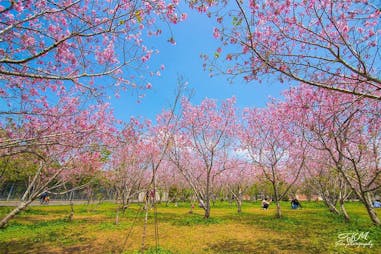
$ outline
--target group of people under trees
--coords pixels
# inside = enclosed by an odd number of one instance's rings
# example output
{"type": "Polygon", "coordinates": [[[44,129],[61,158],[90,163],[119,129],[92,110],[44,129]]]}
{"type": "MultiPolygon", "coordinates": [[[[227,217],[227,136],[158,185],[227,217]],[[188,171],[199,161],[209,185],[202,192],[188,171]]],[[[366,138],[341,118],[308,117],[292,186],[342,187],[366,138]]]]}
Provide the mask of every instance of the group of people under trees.
{"type": "MultiPolygon", "coordinates": [[[[50,200],[50,198],[48,192],[46,192],[46,191],[42,193],[39,198],[41,204],[48,204],[50,200]]],[[[302,208],[302,206],[300,202],[297,198],[293,198],[291,201],[291,209],[297,209],[302,208]]],[[[270,199],[266,198],[264,198],[261,203],[261,207],[265,210],[267,210],[269,208],[271,201],[270,199]]],[[[381,208],[381,201],[377,199],[373,203],[373,207],[376,208],[381,208]]],[[[146,197],[148,199],[153,199],[155,193],[154,191],[152,192],[147,192],[146,197]]],[[[191,207],[194,208],[194,207],[195,206],[191,207]]]]}
{"type": "MultiPolygon", "coordinates": [[[[301,204],[297,198],[293,198],[291,201],[291,208],[293,209],[297,209],[302,208],[301,204]]],[[[267,198],[264,198],[262,201],[261,205],[264,210],[267,210],[269,207],[271,202],[272,201],[267,198]]]]}
{"type": "MultiPolygon", "coordinates": [[[[297,209],[302,208],[302,206],[300,202],[297,198],[293,198],[291,201],[291,208],[293,209],[297,209]]],[[[267,198],[264,198],[262,201],[261,205],[264,210],[267,210],[269,207],[271,202],[272,201],[267,198]]],[[[373,202],[373,207],[376,208],[381,208],[381,201],[377,199],[374,201],[373,202]]]]}

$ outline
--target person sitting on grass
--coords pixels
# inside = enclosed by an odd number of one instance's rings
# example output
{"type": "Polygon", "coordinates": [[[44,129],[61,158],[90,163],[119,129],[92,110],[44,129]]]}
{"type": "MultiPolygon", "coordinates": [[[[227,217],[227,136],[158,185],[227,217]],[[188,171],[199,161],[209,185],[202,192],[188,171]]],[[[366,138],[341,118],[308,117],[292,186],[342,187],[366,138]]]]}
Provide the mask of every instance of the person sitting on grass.
{"type": "Polygon", "coordinates": [[[375,200],[373,203],[373,207],[376,208],[381,208],[381,204],[380,200],[375,200]]]}
{"type": "Polygon", "coordinates": [[[47,191],[44,191],[40,196],[40,203],[43,204],[47,204],[49,203],[49,199],[50,199],[47,191]]]}
{"type": "Polygon", "coordinates": [[[269,208],[270,203],[266,197],[263,201],[262,199],[262,207],[265,211],[266,210],[269,208]]]}
{"type": "Polygon", "coordinates": [[[295,198],[293,199],[292,199],[291,203],[291,207],[292,209],[296,209],[301,208],[301,205],[299,201],[297,201],[299,200],[295,198]]]}

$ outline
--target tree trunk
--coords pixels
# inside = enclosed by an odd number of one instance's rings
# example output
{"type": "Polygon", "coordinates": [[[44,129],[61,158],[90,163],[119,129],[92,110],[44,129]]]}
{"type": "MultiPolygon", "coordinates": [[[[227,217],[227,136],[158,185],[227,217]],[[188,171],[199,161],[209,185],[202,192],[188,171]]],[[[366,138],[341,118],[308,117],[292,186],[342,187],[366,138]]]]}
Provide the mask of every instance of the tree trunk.
{"type": "Polygon", "coordinates": [[[204,199],[202,203],[202,204],[204,211],[204,218],[207,219],[210,217],[210,211],[211,207],[210,204],[210,200],[209,195],[206,195],[205,201],[204,199]]]}
{"type": "Polygon", "coordinates": [[[10,220],[15,216],[21,211],[22,211],[29,206],[29,204],[33,202],[33,200],[29,200],[25,202],[22,202],[8,214],[0,221],[0,228],[5,228],[10,220]]]}
{"type": "Polygon", "coordinates": [[[91,187],[89,185],[87,192],[87,205],[91,205],[89,204],[92,203],[93,196],[93,192],[91,187]]]}
{"type": "Polygon", "coordinates": [[[69,201],[70,199],[70,212],[68,217],[68,221],[70,221],[70,223],[73,219],[74,214],[73,201],[73,195],[74,195],[73,191],[71,191],[69,201]]]}
{"type": "Polygon", "coordinates": [[[204,218],[207,219],[210,217],[210,201],[208,200],[205,205],[204,211],[205,209],[204,218]]]}
{"type": "Polygon", "coordinates": [[[367,207],[367,211],[372,221],[375,225],[380,226],[381,224],[381,222],[377,215],[375,211],[372,207],[368,206],[367,207]]]}
{"type": "Polygon", "coordinates": [[[68,217],[68,221],[72,222],[71,221],[73,220],[74,212],[74,206],[72,201],[70,201],[70,213],[68,217]]]}
{"type": "Polygon", "coordinates": [[[243,212],[242,211],[241,207],[242,205],[242,201],[240,197],[236,197],[237,211],[239,213],[243,212]]]}
{"type": "Polygon", "coordinates": [[[237,212],[240,213],[242,212],[242,192],[240,188],[237,190],[237,194],[234,193],[234,191],[231,191],[236,203],[237,207],[237,212]]]}
{"type": "Polygon", "coordinates": [[[15,216],[21,211],[28,207],[37,197],[39,193],[35,190],[32,194],[31,192],[35,186],[35,184],[40,173],[42,169],[42,164],[40,164],[40,166],[35,174],[32,181],[29,184],[26,191],[24,193],[21,200],[22,200],[20,204],[15,208],[7,215],[0,221],[0,228],[5,228],[10,220],[15,216]]]}
{"type": "Polygon", "coordinates": [[[206,191],[204,209],[205,211],[204,218],[208,219],[210,216],[210,178],[211,166],[208,170],[207,175],[206,188],[205,193],[206,191]]]}
{"type": "Polygon", "coordinates": [[[130,200],[129,198],[126,200],[125,201],[122,208],[123,212],[124,215],[125,213],[125,212],[129,206],[130,200]]]}
{"type": "Polygon", "coordinates": [[[14,187],[15,183],[12,183],[12,185],[9,192],[7,198],[7,202],[9,200],[13,192],[14,187]]]}
{"type": "Polygon", "coordinates": [[[376,213],[374,209],[371,204],[369,199],[365,199],[364,201],[365,205],[366,208],[369,216],[370,216],[371,220],[375,225],[380,226],[381,224],[381,222],[376,213]]]}
{"type": "Polygon", "coordinates": [[[118,225],[119,223],[119,205],[117,205],[116,215],[115,220],[115,224],[118,225]]]}
{"type": "Polygon", "coordinates": [[[276,218],[281,218],[282,216],[280,203],[277,199],[276,201],[276,218]]]}
{"type": "Polygon", "coordinates": [[[276,218],[281,218],[282,216],[281,212],[281,208],[279,198],[280,200],[278,189],[276,184],[275,181],[272,181],[273,191],[274,191],[274,195],[276,206],[276,218]]]}
{"type": "Polygon", "coordinates": [[[131,197],[131,189],[129,189],[126,194],[125,192],[122,197],[123,199],[122,210],[124,216],[126,210],[129,206],[130,201],[131,197]]]}
{"type": "Polygon", "coordinates": [[[125,211],[127,208],[126,198],[124,193],[123,192],[122,199],[122,204],[121,204],[123,216],[125,213],[125,211]]]}
{"type": "Polygon", "coordinates": [[[340,212],[339,211],[333,204],[329,203],[327,205],[330,212],[336,214],[336,215],[340,215],[340,212]]]}
{"type": "Polygon", "coordinates": [[[115,223],[117,226],[119,223],[119,219],[120,207],[119,194],[117,194],[116,197],[115,202],[116,206],[116,210],[115,223]]]}
{"type": "Polygon", "coordinates": [[[356,193],[358,197],[359,197],[361,201],[364,205],[372,222],[376,225],[379,226],[381,225],[381,222],[372,206],[370,197],[369,193],[360,193],[364,195],[359,195],[359,193],[356,193]]]}
{"type": "Polygon", "coordinates": [[[342,200],[340,200],[340,208],[344,217],[345,222],[349,222],[350,220],[349,214],[348,214],[344,205],[344,201],[342,200]]]}
{"type": "Polygon", "coordinates": [[[337,209],[333,203],[325,199],[324,198],[324,203],[328,208],[330,212],[335,214],[338,215],[340,214],[339,210],[337,210],[337,209]]]}

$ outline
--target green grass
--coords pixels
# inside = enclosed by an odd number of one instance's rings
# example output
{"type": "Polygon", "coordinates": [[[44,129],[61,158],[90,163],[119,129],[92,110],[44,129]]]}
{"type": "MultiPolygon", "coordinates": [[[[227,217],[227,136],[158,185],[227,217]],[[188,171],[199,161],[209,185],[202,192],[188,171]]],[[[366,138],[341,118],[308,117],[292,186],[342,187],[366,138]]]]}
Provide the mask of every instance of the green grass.
{"type": "MultiPolygon", "coordinates": [[[[380,253],[381,227],[373,226],[369,219],[365,210],[359,203],[347,203],[347,210],[351,217],[351,222],[345,223],[342,217],[333,215],[320,203],[315,202],[303,203],[303,210],[290,210],[288,202],[282,203],[283,218],[276,220],[274,204],[267,211],[261,210],[259,202],[247,202],[243,204],[242,213],[238,214],[235,205],[224,202],[217,202],[211,211],[211,218],[207,220],[203,218],[203,209],[195,208],[193,214],[189,214],[190,203],[178,203],[178,206],[162,204],[158,205],[156,215],[154,209],[148,210],[148,223],[146,227],[146,232],[144,249],[142,245],[145,212],[140,205],[133,204],[123,213],[119,211],[119,225],[114,224],[117,208],[115,204],[109,203],[98,205],[75,205],[73,222],[68,220],[70,206],[32,206],[15,217],[6,229],[0,230],[0,253],[154,253],[170,254],[175,253],[359,253],[380,253]],[[372,241],[373,247],[336,246],[338,235],[344,233],[360,233],[369,232],[367,241],[372,241]],[[155,232],[155,219],[158,224],[158,239],[160,248],[156,249],[155,232]]],[[[0,207],[0,216],[4,216],[12,208],[6,207],[0,207]]]]}

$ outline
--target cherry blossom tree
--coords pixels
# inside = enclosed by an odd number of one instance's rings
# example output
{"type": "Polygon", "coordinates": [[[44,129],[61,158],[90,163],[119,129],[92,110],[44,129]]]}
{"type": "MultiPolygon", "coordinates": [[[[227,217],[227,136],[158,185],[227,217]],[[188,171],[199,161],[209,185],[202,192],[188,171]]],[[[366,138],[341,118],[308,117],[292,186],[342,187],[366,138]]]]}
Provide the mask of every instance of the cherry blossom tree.
{"type": "Polygon", "coordinates": [[[209,99],[204,99],[199,106],[193,105],[185,98],[182,99],[182,109],[177,130],[171,141],[169,152],[169,158],[174,164],[184,177],[194,192],[200,205],[204,210],[204,218],[210,218],[210,202],[215,178],[225,170],[226,163],[232,151],[231,145],[236,127],[235,109],[234,108],[235,98],[230,98],[225,101],[218,107],[216,101],[209,99]]]}
{"type": "Polygon", "coordinates": [[[116,218],[116,225],[119,221],[119,211],[121,208],[124,213],[128,206],[132,197],[133,197],[140,193],[141,191],[146,190],[149,183],[148,161],[146,158],[146,148],[142,140],[142,132],[143,126],[135,119],[131,119],[131,120],[124,129],[117,134],[118,140],[116,145],[110,150],[110,161],[107,163],[110,168],[107,175],[115,191],[116,204],[120,203],[117,209],[116,218]]]}
{"type": "Polygon", "coordinates": [[[312,147],[320,152],[324,152],[333,164],[334,168],[345,181],[345,182],[364,205],[373,223],[377,225],[381,224],[379,219],[371,204],[371,194],[380,188],[380,119],[380,104],[378,101],[366,99],[360,100],[355,96],[342,94],[335,92],[320,90],[316,90],[302,85],[301,87],[292,89],[287,93],[287,100],[290,108],[294,109],[300,117],[299,125],[304,126],[305,132],[305,138],[312,147]]]}
{"type": "MultiPolygon", "coordinates": [[[[98,110],[96,104],[102,104],[102,98],[110,93],[105,87],[111,87],[116,94],[132,87],[147,88],[151,86],[138,79],[140,71],[147,71],[149,58],[157,52],[142,41],[149,36],[161,35],[162,31],[156,24],[171,23],[175,24],[185,19],[186,15],[180,15],[177,9],[178,1],[99,1],[95,0],[59,1],[3,1],[0,5],[0,102],[4,106],[0,113],[0,124],[6,135],[0,138],[0,156],[5,157],[14,156],[23,153],[33,154],[42,164],[35,172],[43,171],[51,167],[50,163],[63,170],[57,170],[52,179],[62,175],[78,159],[72,154],[85,152],[90,143],[93,149],[107,141],[111,131],[107,114],[112,113],[101,106],[98,110]],[[60,153],[63,148],[68,149],[60,153]]],[[[31,195],[26,204],[33,200],[37,195],[31,195]]],[[[31,181],[31,186],[39,180],[36,174],[36,180],[31,181]]],[[[50,182],[40,186],[48,186],[50,182]]],[[[151,71],[152,75],[159,72],[151,71]]],[[[173,38],[168,39],[173,43],[173,38]]]]}
{"type": "Polygon", "coordinates": [[[280,81],[291,80],[319,87],[377,100],[381,100],[380,59],[380,17],[381,13],[378,1],[364,0],[355,1],[349,0],[334,1],[330,0],[293,1],[289,0],[281,1],[261,0],[239,1],[204,1],[190,1],[191,6],[216,18],[216,26],[213,31],[214,37],[221,41],[221,46],[216,51],[213,57],[209,57],[210,70],[214,73],[222,72],[232,77],[241,76],[248,82],[266,77],[272,78],[276,74],[280,81]]]}
{"type": "Polygon", "coordinates": [[[254,183],[254,181],[258,178],[257,173],[254,168],[252,164],[249,162],[248,158],[235,158],[225,164],[225,169],[219,177],[219,180],[224,188],[228,190],[231,194],[237,206],[237,212],[240,213],[242,212],[242,202],[243,196],[247,191],[254,183]]]}
{"type": "Polygon", "coordinates": [[[276,217],[281,218],[281,209],[280,202],[288,193],[290,189],[298,179],[304,167],[307,147],[302,138],[301,134],[289,120],[286,108],[283,103],[270,103],[267,108],[259,109],[246,109],[243,118],[242,131],[240,135],[242,146],[249,154],[253,165],[262,171],[262,177],[272,185],[274,199],[277,208],[276,217]]]}
{"type": "Polygon", "coordinates": [[[163,112],[157,115],[155,125],[149,120],[145,121],[143,125],[145,129],[141,138],[142,146],[144,150],[144,155],[148,165],[149,179],[146,190],[145,209],[146,210],[145,215],[141,249],[144,250],[145,246],[146,230],[148,219],[149,206],[153,206],[154,212],[155,236],[156,250],[159,246],[159,230],[158,228],[156,200],[158,188],[158,171],[165,160],[170,146],[171,141],[177,127],[178,121],[178,117],[176,113],[178,109],[180,97],[186,88],[186,83],[183,83],[181,79],[179,79],[178,87],[175,92],[173,102],[169,109],[163,110],[163,112]]]}
{"type": "Polygon", "coordinates": [[[345,202],[351,193],[350,189],[344,178],[339,174],[335,168],[335,164],[325,152],[320,151],[316,149],[311,149],[310,152],[311,154],[307,156],[306,163],[306,169],[304,172],[304,181],[308,184],[309,188],[311,188],[322,198],[324,203],[328,207],[329,211],[335,214],[342,214],[347,223],[350,219],[350,218],[345,208],[345,202]],[[340,205],[340,212],[336,207],[338,202],[340,205]]]}
{"type": "MultiPolygon", "coordinates": [[[[1,221],[0,227],[4,227],[11,218],[24,209],[39,196],[42,192],[51,191],[62,188],[69,182],[78,181],[86,175],[91,175],[101,168],[101,145],[111,142],[114,130],[112,124],[114,120],[108,110],[107,105],[102,105],[90,108],[86,110],[78,111],[76,106],[80,105],[80,102],[73,101],[73,98],[62,98],[57,107],[47,108],[43,115],[30,116],[19,126],[13,126],[17,131],[12,132],[2,140],[0,148],[0,157],[11,157],[22,154],[30,154],[35,167],[32,171],[33,175],[30,177],[27,189],[25,191],[20,204],[1,221]]],[[[78,185],[73,187],[78,189],[78,185]]]]}

